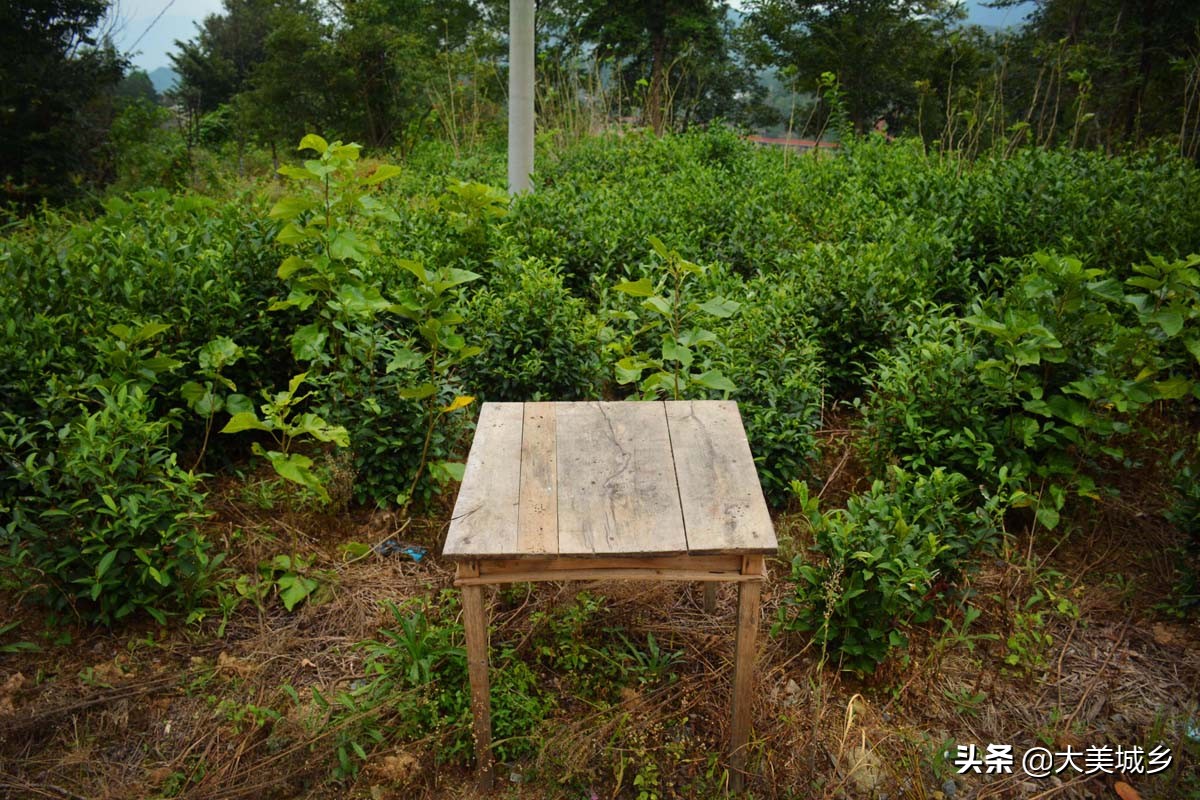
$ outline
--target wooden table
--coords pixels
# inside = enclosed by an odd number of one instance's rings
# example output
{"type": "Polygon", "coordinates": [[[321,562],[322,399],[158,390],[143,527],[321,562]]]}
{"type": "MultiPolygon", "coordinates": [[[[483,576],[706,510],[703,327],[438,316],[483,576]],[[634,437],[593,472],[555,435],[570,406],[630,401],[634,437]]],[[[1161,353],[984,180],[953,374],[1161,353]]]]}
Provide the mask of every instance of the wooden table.
{"type": "Polygon", "coordinates": [[[736,404],[728,401],[673,402],[484,403],[442,554],[457,561],[456,583],[462,591],[480,787],[491,788],[492,770],[487,625],[481,588],[487,584],[551,580],[640,579],[739,583],[731,715],[730,766],[732,788],[741,788],[750,723],[752,677],[764,555],[776,553],[777,543],[736,404]]]}

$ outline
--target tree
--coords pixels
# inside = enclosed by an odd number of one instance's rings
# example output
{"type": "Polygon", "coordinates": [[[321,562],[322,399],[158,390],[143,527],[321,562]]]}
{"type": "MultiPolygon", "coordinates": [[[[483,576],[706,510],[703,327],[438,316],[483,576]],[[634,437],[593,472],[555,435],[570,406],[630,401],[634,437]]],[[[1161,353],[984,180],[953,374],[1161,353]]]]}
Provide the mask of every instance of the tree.
{"type": "Polygon", "coordinates": [[[942,0],[752,0],[746,29],[759,43],[750,47],[752,60],[760,66],[793,67],[800,76],[810,76],[814,83],[823,72],[836,73],[845,99],[847,113],[856,130],[864,132],[879,115],[908,112],[917,102],[915,82],[924,76],[926,58],[935,51],[938,37],[961,12],[942,0]]]}
{"type": "Polygon", "coordinates": [[[432,81],[445,77],[437,71],[438,55],[463,49],[469,42],[473,28],[480,18],[479,8],[468,0],[450,0],[438,4],[422,0],[347,0],[342,4],[337,35],[337,48],[356,80],[347,122],[364,144],[373,147],[409,144],[431,114],[429,87],[432,81]]]}
{"type": "MultiPolygon", "coordinates": [[[[1173,66],[1200,52],[1200,4],[1192,0],[1036,0],[1025,31],[1038,66],[1042,93],[1057,91],[1066,94],[1062,113],[1075,114],[1082,94],[1090,113],[1095,113],[1092,129],[1101,133],[1109,148],[1121,140],[1139,143],[1149,136],[1165,135],[1179,131],[1180,112],[1184,102],[1185,76],[1173,66]],[[1057,90],[1049,82],[1056,73],[1060,85],[1057,90]]],[[[1003,0],[996,5],[1014,5],[1013,0],[1003,0]]]]}
{"type": "Polygon", "coordinates": [[[156,105],[160,99],[159,95],[145,70],[137,69],[129,72],[116,86],[114,92],[117,99],[123,102],[135,102],[141,100],[156,105]]]}
{"type": "Polygon", "coordinates": [[[272,0],[223,0],[223,13],[210,15],[197,25],[198,32],[194,40],[174,42],[179,51],[169,56],[179,77],[175,94],[193,115],[214,111],[221,105],[230,103],[235,95],[246,88],[252,71],[266,57],[265,44],[277,4],[272,0]]]}
{"type": "Polygon", "coordinates": [[[644,81],[643,121],[657,133],[662,133],[671,111],[671,89],[669,84],[671,69],[687,59],[694,71],[693,76],[704,66],[722,68],[730,65],[722,28],[725,6],[711,0],[617,0],[613,2],[589,3],[579,27],[581,38],[595,43],[601,56],[610,56],[622,64],[626,84],[644,81]]]}
{"type": "Polygon", "coordinates": [[[344,131],[346,116],[345,104],[341,100],[352,92],[352,77],[344,71],[341,57],[334,49],[330,27],[321,17],[314,6],[304,4],[275,10],[271,20],[271,29],[264,42],[264,58],[251,71],[245,89],[235,96],[232,104],[238,131],[269,145],[276,162],[278,144],[298,142],[306,133],[318,131],[344,131]]]}
{"type": "Polygon", "coordinates": [[[108,41],[98,41],[92,34],[108,9],[107,0],[10,0],[0,5],[0,100],[0,129],[5,133],[5,146],[0,149],[0,176],[3,200],[27,206],[42,199],[61,200],[70,195],[81,181],[101,179],[94,156],[104,138],[111,115],[111,89],[121,78],[126,64],[108,41]]]}

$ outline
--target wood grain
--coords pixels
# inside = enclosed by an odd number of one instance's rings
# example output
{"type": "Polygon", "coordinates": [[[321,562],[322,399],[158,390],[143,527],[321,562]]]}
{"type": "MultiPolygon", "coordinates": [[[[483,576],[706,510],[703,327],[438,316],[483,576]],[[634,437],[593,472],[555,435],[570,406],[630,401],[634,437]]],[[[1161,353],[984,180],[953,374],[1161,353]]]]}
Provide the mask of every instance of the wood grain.
{"type": "Polygon", "coordinates": [[[619,402],[565,403],[557,407],[557,440],[559,553],[563,555],[604,554],[658,554],[685,553],[687,548],[665,414],[662,403],[619,402]]]}
{"type": "Polygon", "coordinates": [[[556,448],[556,403],[525,403],[524,410],[521,455],[517,545],[518,552],[532,555],[558,553],[558,510],[556,448]]]}
{"type": "Polygon", "coordinates": [[[459,493],[452,516],[443,553],[449,557],[467,557],[511,554],[517,550],[518,515],[523,403],[483,403],[459,493]]]}
{"type": "Polygon", "coordinates": [[[730,401],[683,401],[664,403],[669,430],[689,553],[773,553],[777,551],[777,541],[736,404],[730,401]]]}

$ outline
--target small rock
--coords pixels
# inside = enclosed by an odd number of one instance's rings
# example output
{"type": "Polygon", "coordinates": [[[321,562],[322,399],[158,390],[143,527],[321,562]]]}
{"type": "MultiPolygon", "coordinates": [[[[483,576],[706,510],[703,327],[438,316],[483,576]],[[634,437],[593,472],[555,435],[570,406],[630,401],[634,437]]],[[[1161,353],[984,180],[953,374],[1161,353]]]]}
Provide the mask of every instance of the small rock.
{"type": "Polygon", "coordinates": [[[955,781],[952,779],[947,779],[942,786],[942,792],[946,798],[954,798],[956,795],[957,787],[955,781]]]}

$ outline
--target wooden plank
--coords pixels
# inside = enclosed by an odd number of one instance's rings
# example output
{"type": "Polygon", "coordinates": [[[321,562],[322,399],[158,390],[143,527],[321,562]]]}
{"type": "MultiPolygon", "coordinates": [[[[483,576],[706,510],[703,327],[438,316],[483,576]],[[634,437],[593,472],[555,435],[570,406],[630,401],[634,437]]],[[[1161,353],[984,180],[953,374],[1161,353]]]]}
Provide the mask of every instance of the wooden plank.
{"type": "Polygon", "coordinates": [[[742,557],[734,555],[719,555],[697,556],[678,555],[657,557],[653,556],[632,557],[592,556],[571,557],[488,559],[478,561],[480,573],[487,575],[513,571],[530,572],[542,569],[555,570],[588,569],[613,569],[630,568],[730,572],[744,572],[742,557]]]}
{"type": "Polygon", "coordinates": [[[517,551],[523,554],[558,553],[558,529],[555,403],[525,403],[521,450],[520,481],[517,545],[517,551]]]}
{"type": "Polygon", "coordinates": [[[730,789],[735,792],[741,791],[744,783],[746,754],[752,720],[753,694],[752,682],[760,608],[761,578],[756,575],[747,575],[748,580],[738,584],[738,608],[733,679],[731,695],[730,780],[730,789]]]}
{"type": "Polygon", "coordinates": [[[664,409],[661,403],[621,402],[564,403],[557,406],[557,438],[559,553],[563,555],[608,554],[664,554],[688,552],[664,409]]]}
{"type": "Polygon", "coordinates": [[[467,585],[462,588],[463,613],[473,718],[478,781],[481,790],[488,791],[493,787],[493,773],[491,742],[490,693],[488,670],[488,649],[487,622],[481,587],[476,585],[467,585]]]}
{"type": "Polygon", "coordinates": [[[516,552],[520,477],[520,462],[523,408],[521,403],[484,403],[482,408],[443,550],[445,556],[453,558],[469,558],[481,555],[504,555],[516,552]]]}
{"type": "Polygon", "coordinates": [[[665,403],[689,553],[775,553],[778,545],[737,407],[732,401],[683,401],[665,403]]]}

